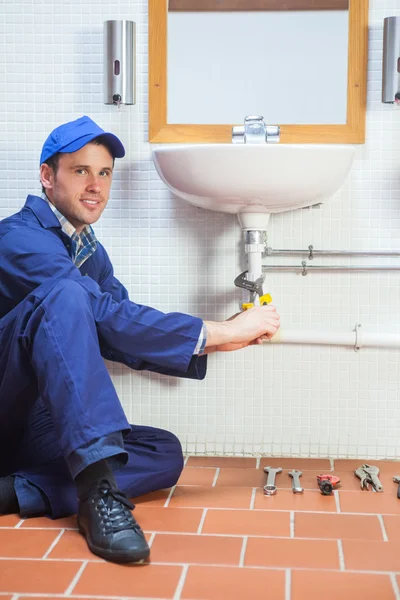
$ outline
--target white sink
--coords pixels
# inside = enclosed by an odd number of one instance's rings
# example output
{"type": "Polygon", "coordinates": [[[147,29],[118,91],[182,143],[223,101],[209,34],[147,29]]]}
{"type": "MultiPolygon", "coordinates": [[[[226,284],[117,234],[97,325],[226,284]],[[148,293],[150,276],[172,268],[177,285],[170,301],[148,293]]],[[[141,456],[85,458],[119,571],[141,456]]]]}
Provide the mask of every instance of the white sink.
{"type": "Polygon", "coordinates": [[[280,144],[209,144],[164,146],[153,149],[153,158],[158,174],[170,190],[179,197],[196,206],[212,210],[238,214],[242,227],[261,227],[268,222],[269,214],[313,205],[329,198],[343,183],[350,170],[355,154],[355,147],[350,145],[280,144]]]}

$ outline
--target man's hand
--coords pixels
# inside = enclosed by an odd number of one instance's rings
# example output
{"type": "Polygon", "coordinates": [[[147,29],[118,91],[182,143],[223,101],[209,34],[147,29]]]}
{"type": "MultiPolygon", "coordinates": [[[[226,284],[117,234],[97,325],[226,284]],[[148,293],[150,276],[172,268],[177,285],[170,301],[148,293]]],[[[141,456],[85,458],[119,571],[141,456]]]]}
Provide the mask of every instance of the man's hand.
{"type": "Polygon", "coordinates": [[[274,306],[270,305],[255,307],[235,315],[223,323],[205,322],[207,330],[207,341],[205,351],[207,353],[214,351],[230,351],[239,349],[250,345],[262,343],[263,339],[270,339],[276,332],[280,325],[280,318],[274,306]]]}

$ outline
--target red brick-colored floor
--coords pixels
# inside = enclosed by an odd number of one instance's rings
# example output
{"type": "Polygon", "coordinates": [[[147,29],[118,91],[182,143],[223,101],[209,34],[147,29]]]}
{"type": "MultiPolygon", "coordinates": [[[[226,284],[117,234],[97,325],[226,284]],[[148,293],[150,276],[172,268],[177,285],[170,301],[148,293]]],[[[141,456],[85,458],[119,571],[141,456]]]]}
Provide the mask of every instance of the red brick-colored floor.
{"type": "Polygon", "coordinates": [[[353,470],[362,464],[363,460],[352,460],[204,457],[195,456],[188,459],[177,487],[134,499],[136,506],[135,515],[145,532],[151,546],[151,558],[148,564],[121,566],[105,562],[89,552],[84,539],[77,531],[75,517],[52,521],[44,518],[23,520],[14,515],[0,517],[0,600],[32,600],[70,598],[77,600],[85,598],[175,600],[393,600],[400,600],[400,501],[392,477],[400,474],[400,462],[378,461],[384,493],[362,491],[353,470]],[[322,472],[332,472],[340,477],[342,486],[331,496],[321,496],[315,476],[322,472]],[[266,481],[263,466],[282,466],[283,472],[277,476],[278,494],[270,497],[264,496],[262,488],[266,481]],[[303,495],[293,495],[287,471],[293,468],[302,470],[303,495]]]}

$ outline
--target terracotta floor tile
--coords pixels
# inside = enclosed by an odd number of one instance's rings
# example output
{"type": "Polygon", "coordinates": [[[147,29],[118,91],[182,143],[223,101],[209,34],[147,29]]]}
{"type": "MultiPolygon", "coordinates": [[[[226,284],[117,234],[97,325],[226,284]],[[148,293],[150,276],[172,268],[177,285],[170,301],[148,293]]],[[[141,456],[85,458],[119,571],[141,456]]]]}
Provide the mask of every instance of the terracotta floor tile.
{"type": "Polygon", "coordinates": [[[216,486],[233,486],[256,487],[260,487],[265,485],[267,476],[261,469],[249,468],[245,469],[241,468],[222,468],[217,479],[216,486]]]}
{"type": "Polygon", "coordinates": [[[360,574],[340,572],[318,571],[295,571],[292,572],[291,590],[291,600],[396,600],[389,576],[372,574],[360,574]]]}
{"type": "Polygon", "coordinates": [[[21,517],[18,515],[11,514],[13,515],[0,515],[0,527],[13,527],[18,524],[21,520],[21,517]]]}
{"type": "Polygon", "coordinates": [[[47,558],[72,558],[84,560],[101,560],[100,558],[94,555],[89,549],[87,545],[86,540],[78,531],[65,531],[47,558]]]}
{"type": "Polygon", "coordinates": [[[25,520],[21,526],[21,528],[45,528],[62,529],[66,528],[71,529],[77,529],[77,519],[76,515],[73,516],[54,520],[46,517],[34,518],[30,518],[25,520]]]}
{"type": "Polygon", "coordinates": [[[1,560],[0,592],[25,593],[30,593],[63,594],[70,584],[77,573],[81,566],[81,562],[44,561],[31,560],[1,560]]]}
{"type": "MultiPolygon", "coordinates": [[[[22,600],[65,600],[69,596],[65,596],[60,598],[60,596],[30,596],[24,595],[24,596],[19,599],[22,600]]],[[[87,597],[81,597],[75,596],[74,595],[73,600],[88,600],[87,597]]],[[[103,596],[102,595],[101,600],[115,600],[114,598],[110,597],[103,596]]],[[[1,596],[1,600],[8,600],[8,597],[1,596]]]]}
{"type": "Polygon", "coordinates": [[[254,508],[266,510],[270,509],[279,510],[314,511],[336,512],[336,503],[333,495],[329,496],[323,496],[319,491],[307,491],[303,494],[293,494],[292,490],[279,489],[276,495],[272,496],[265,496],[262,490],[257,490],[255,500],[254,508]]]}
{"type": "MultiPolygon", "coordinates": [[[[65,598],[69,598],[66,596],[60,599],[60,596],[30,596],[24,595],[20,600],[33,600],[65,600],[65,598]]],[[[87,600],[87,598],[83,597],[74,596],[72,600],[87,600]]],[[[102,596],[101,600],[115,600],[111,597],[107,598],[108,597],[102,596]]],[[[1,600],[8,600],[8,596],[1,596],[1,600]]],[[[10,598],[12,598],[11,595],[10,598]]]]}
{"type": "Polygon", "coordinates": [[[175,508],[171,507],[163,508],[139,505],[134,512],[135,516],[143,530],[148,532],[155,531],[161,531],[183,533],[196,533],[199,527],[203,512],[203,509],[181,508],[175,508]]]}
{"type": "Polygon", "coordinates": [[[295,512],[294,533],[296,537],[305,538],[346,539],[355,539],[383,541],[383,536],[381,526],[377,516],[367,515],[369,516],[358,515],[305,513],[295,512]]]}
{"type": "Polygon", "coordinates": [[[216,468],[192,467],[185,467],[178,481],[177,485],[212,485],[217,471],[216,468]]]}
{"type": "Polygon", "coordinates": [[[371,465],[379,466],[380,471],[394,475],[400,475],[400,461],[395,461],[383,460],[379,461],[366,459],[334,459],[334,470],[343,471],[354,471],[364,463],[371,465]]]}
{"type": "Polygon", "coordinates": [[[133,597],[158,598],[173,598],[178,583],[182,573],[182,567],[178,566],[148,565],[120,565],[103,562],[93,562],[88,564],[73,591],[73,595],[89,595],[133,597]]]}
{"type": "Polygon", "coordinates": [[[256,458],[248,457],[228,457],[208,456],[204,457],[200,456],[191,456],[188,461],[186,467],[214,467],[221,468],[219,467],[232,468],[256,468],[256,458]]]}
{"type": "Polygon", "coordinates": [[[369,513],[378,514],[400,514],[400,501],[397,497],[395,492],[391,493],[388,490],[382,493],[378,493],[371,491],[363,491],[355,492],[339,491],[339,495],[341,512],[369,513]]]}
{"type": "Polygon", "coordinates": [[[372,541],[367,544],[360,540],[343,540],[343,548],[345,567],[350,570],[357,570],[396,571],[400,571],[400,542],[384,542],[372,541]]]}
{"type": "Polygon", "coordinates": [[[205,567],[191,566],[188,571],[181,597],[182,600],[263,600],[267,598],[273,600],[285,600],[285,571],[279,571],[255,569],[220,567],[205,567]]]}
{"type": "Polygon", "coordinates": [[[288,470],[295,469],[303,471],[312,470],[317,470],[321,472],[331,471],[331,464],[329,459],[307,458],[273,458],[263,457],[260,462],[260,469],[263,470],[265,466],[278,467],[288,470]]]}
{"type": "Polygon", "coordinates": [[[17,529],[0,529],[0,556],[10,558],[42,558],[59,534],[58,530],[23,530],[19,528],[17,529]]]}
{"type": "Polygon", "coordinates": [[[276,512],[252,510],[216,510],[210,509],[207,512],[201,533],[213,533],[230,535],[243,535],[247,536],[251,535],[288,537],[290,534],[290,512],[276,512]]]}
{"type": "Polygon", "coordinates": [[[384,525],[387,535],[389,541],[395,541],[400,540],[400,516],[396,516],[384,515],[383,517],[384,525]]]}
{"type": "Polygon", "coordinates": [[[134,497],[131,499],[134,505],[141,504],[145,504],[151,506],[158,506],[163,507],[170,493],[170,489],[166,490],[161,490],[157,491],[138,497],[134,497]]]}
{"type": "Polygon", "coordinates": [[[213,508],[217,507],[224,508],[249,508],[252,494],[252,488],[230,487],[211,487],[199,486],[185,487],[181,486],[176,488],[168,506],[175,507],[196,507],[213,508]]]}
{"type": "Polygon", "coordinates": [[[294,567],[330,569],[340,569],[339,556],[337,542],[333,540],[318,540],[259,538],[248,538],[244,566],[286,567],[287,568],[294,567]]]}
{"type": "Polygon", "coordinates": [[[243,543],[243,539],[238,537],[223,537],[208,535],[179,535],[157,534],[153,542],[151,549],[151,562],[158,562],[185,563],[201,563],[211,565],[234,565],[239,566],[240,555],[243,543]]]}

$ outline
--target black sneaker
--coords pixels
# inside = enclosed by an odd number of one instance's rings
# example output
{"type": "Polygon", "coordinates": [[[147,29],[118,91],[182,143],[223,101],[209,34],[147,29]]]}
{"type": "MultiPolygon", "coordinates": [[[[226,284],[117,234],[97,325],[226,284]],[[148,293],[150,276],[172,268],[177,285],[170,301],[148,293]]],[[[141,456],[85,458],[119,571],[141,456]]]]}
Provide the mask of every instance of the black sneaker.
{"type": "Polygon", "coordinates": [[[142,562],[149,556],[150,550],[142,530],[136,521],[131,512],[134,507],[125,495],[117,489],[113,488],[107,480],[102,480],[91,490],[86,498],[80,500],[78,514],[78,522],[79,530],[86,538],[88,546],[93,553],[107,560],[119,563],[142,562]]]}

